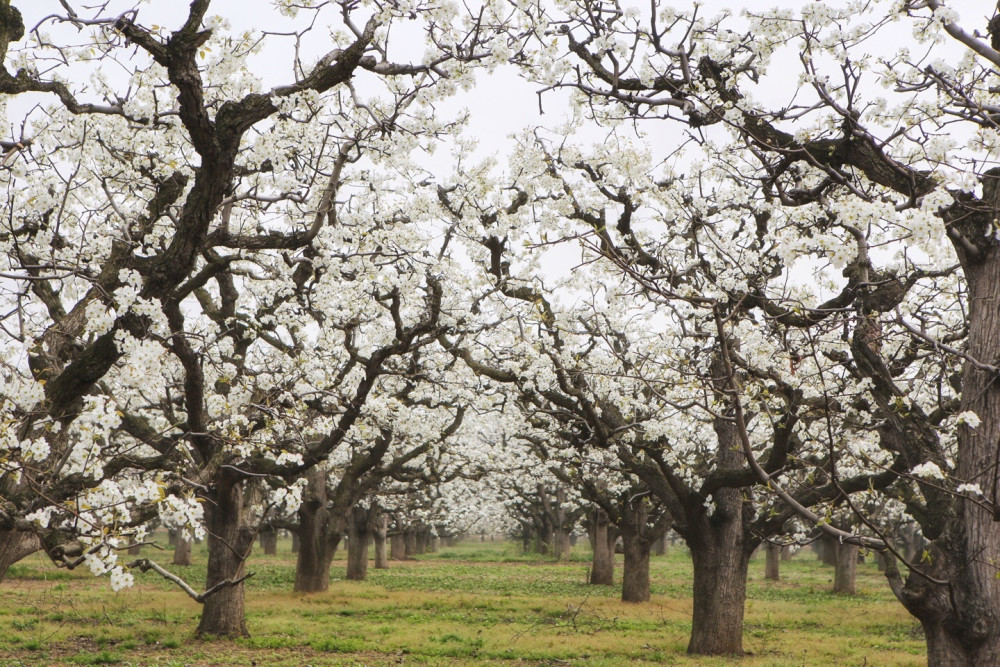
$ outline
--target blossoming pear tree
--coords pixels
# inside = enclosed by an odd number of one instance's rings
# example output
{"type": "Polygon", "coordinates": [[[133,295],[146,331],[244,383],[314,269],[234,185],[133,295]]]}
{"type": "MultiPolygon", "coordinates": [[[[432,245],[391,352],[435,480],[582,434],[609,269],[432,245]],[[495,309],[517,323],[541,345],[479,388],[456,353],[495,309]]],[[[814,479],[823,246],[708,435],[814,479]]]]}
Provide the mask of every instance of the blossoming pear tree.
{"type": "MultiPolygon", "coordinates": [[[[382,377],[406,374],[414,350],[433,342],[451,316],[443,310],[442,276],[453,268],[438,232],[407,193],[416,168],[410,161],[451,128],[451,121],[429,106],[469,78],[469,64],[486,54],[476,35],[483,34],[450,7],[339,3],[278,3],[286,17],[304,11],[290,38],[252,31],[232,32],[207,0],[193,0],[169,28],[144,21],[140,11],[107,3],[95,9],[65,1],[27,31],[20,11],[7,0],[0,1],[0,91],[20,114],[0,162],[0,177],[7,192],[3,247],[4,358],[0,458],[0,538],[22,544],[36,535],[52,560],[68,567],[87,562],[95,572],[112,570],[116,587],[130,581],[116,552],[143,537],[141,526],[159,513],[167,523],[196,530],[202,517],[210,552],[205,592],[177,582],[203,605],[200,634],[244,636],[244,563],[253,542],[262,484],[292,489],[282,495],[286,508],[298,502],[294,481],[325,460],[352,431],[373,395],[383,404],[396,387],[381,388],[382,377]],[[294,46],[283,82],[271,86],[253,73],[265,44],[282,39],[294,46]],[[405,24],[434,35],[409,51],[389,52],[390,27],[405,24]],[[310,401],[322,405],[329,417],[309,423],[310,401]]],[[[144,558],[134,567],[160,570],[144,558]]]]}
{"type": "MultiPolygon", "coordinates": [[[[1000,531],[996,530],[1000,391],[995,353],[1000,332],[995,305],[1000,266],[996,221],[998,205],[996,76],[1000,61],[995,17],[963,16],[942,0],[905,0],[894,2],[813,3],[789,9],[748,8],[739,16],[653,5],[649,10],[583,3],[533,7],[530,20],[539,38],[531,60],[540,87],[569,91],[599,123],[626,119],[653,132],[674,133],[674,148],[687,141],[687,158],[673,153],[673,175],[689,175],[683,191],[695,216],[665,219],[668,234],[680,224],[698,244],[726,257],[703,268],[718,275],[706,297],[722,307],[717,330],[723,387],[745,449],[748,411],[740,387],[739,355],[752,353],[744,332],[733,333],[752,318],[773,342],[791,337],[806,340],[820,361],[809,375],[813,382],[822,365],[837,362],[824,376],[852,378],[853,390],[826,394],[870,418],[869,458],[876,468],[896,477],[890,489],[906,506],[931,544],[926,562],[911,568],[905,583],[891,578],[894,593],[924,627],[930,664],[974,665],[1000,662],[1000,531]],[[701,164],[711,164],[717,177],[691,183],[701,164]],[[704,221],[723,213],[735,226],[727,229],[704,221]],[[784,63],[797,62],[795,74],[784,63]]],[[[677,291],[678,262],[668,267],[640,263],[648,235],[636,231],[633,257],[619,264],[642,287],[660,295],[677,291]]],[[[769,472],[745,450],[746,462],[758,475],[769,472]]],[[[830,451],[831,456],[850,452],[850,441],[830,451]]],[[[661,181],[663,192],[675,189],[669,177],[661,181]]]]}

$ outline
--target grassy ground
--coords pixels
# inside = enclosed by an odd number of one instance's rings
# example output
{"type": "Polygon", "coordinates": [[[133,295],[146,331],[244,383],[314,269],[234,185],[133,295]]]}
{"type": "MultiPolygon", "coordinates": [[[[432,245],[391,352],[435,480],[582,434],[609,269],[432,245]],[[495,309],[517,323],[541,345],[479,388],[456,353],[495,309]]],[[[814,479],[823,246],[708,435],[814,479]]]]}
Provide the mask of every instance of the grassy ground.
{"type": "MultiPolygon", "coordinates": [[[[587,554],[582,546],[566,564],[519,555],[516,544],[469,542],[406,562],[391,562],[391,570],[369,570],[369,582],[343,582],[344,561],[335,562],[330,592],[311,596],[293,595],[294,559],[287,542],[280,543],[278,556],[255,555],[250,562],[255,575],[248,583],[248,624],[253,638],[235,641],[201,641],[194,638],[200,606],[155,575],[137,575],[136,587],[114,594],[105,581],[80,572],[57,571],[36,555],[15,566],[0,588],[0,665],[258,665],[271,667],[309,665],[624,665],[732,665],[737,660],[690,658],[684,653],[690,628],[690,561],[680,545],[652,562],[652,602],[628,606],[617,599],[621,589],[585,585],[587,554]]],[[[901,608],[872,564],[859,567],[859,596],[845,597],[829,594],[833,569],[820,566],[810,552],[782,564],[782,582],[764,582],[762,558],[752,562],[743,643],[750,655],[737,662],[744,666],[815,665],[925,665],[920,627],[901,608]]],[[[194,549],[195,566],[175,569],[194,581],[204,580],[204,547],[194,549]]],[[[145,553],[169,562],[169,553],[145,553]]]]}

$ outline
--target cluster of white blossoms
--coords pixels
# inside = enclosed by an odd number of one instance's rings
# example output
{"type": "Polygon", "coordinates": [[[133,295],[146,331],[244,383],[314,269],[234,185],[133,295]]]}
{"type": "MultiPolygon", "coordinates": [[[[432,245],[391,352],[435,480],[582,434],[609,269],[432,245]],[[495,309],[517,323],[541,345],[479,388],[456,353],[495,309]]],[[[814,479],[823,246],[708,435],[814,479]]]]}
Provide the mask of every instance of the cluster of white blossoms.
{"type": "Polygon", "coordinates": [[[955,420],[956,424],[961,425],[965,425],[975,430],[981,423],[981,419],[975,412],[967,410],[956,415],[955,420]]]}
{"type": "Polygon", "coordinates": [[[118,555],[108,544],[101,544],[90,549],[84,556],[84,560],[93,575],[98,576],[109,574],[111,589],[117,592],[134,584],[134,575],[124,567],[118,564],[118,555]]]}
{"type": "Polygon", "coordinates": [[[272,506],[275,512],[282,515],[292,515],[297,512],[302,502],[302,495],[307,485],[307,478],[299,478],[290,485],[280,487],[272,491],[269,495],[268,504],[272,506]]]}
{"type": "Polygon", "coordinates": [[[185,539],[203,540],[205,536],[205,529],[203,524],[204,510],[200,502],[192,496],[177,496],[169,493],[158,506],[160,520],[167,528],[180,530],[185,539]]]}
{"type": "Polygon", "coordinates": [[[89,396],[84,401],[83,409],[69,429],[74,444],[67,462],[66,474],[83,472],[96,479],[102,475],[104,461],[101,450],[110,443],[113,430],[121,424],[121,416],[113,399],[106,396],[89,396]]]}
{"type": "Polygon", "coordinates": [[[944,480],[945,476],[944,472],[936,463],[930,462],[925,462],[916,466],[909,471],[912,476],[930,480],[944,480]]]}
{"type": "Polygon", "coordinates": [[[85,311],[87,322],[87,330],[92,333],[99,336],[104,334],[111,330],[114,324],[117,315],[113,308],[110,308],[99,299],[93,299],[87,305],[85,311]]]}

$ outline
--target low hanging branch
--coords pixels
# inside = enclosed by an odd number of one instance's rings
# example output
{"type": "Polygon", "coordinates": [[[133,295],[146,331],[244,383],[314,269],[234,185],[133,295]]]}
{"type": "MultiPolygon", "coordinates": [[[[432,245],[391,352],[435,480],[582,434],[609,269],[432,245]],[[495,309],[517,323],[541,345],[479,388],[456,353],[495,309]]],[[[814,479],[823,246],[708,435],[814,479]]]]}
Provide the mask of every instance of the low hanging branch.
{"type": "Polygon", "coordinates": [[[214,594],[225,588],[238,585],[256,574],[252,572],[236,579],[227,579],[199,594],[185,581],[151,560],[143,558],[133,561],[126,566],[130,569],[138,569],[142,572],[153,571],[162,577],[174,583],[198,603],[202,603],[214,594]]]}

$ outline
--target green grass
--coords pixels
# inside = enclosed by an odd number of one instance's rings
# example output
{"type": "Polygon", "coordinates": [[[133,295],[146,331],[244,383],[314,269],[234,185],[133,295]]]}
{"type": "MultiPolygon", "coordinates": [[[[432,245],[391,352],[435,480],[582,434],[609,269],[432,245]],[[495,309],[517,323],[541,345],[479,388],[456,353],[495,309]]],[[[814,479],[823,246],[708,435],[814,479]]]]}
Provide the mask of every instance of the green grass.
{"type": "MultiPolygon", "coordinates": [[[[232,641],[201,641],[194,638],[200,606],[154,574],[137,575],[137,587],[117,593],[85,572],[56,571],[38,555],[20,562],[0,587],[0,665],[48,664],[195,665],[386,665],[561,664],[607,666],[626,664],[731,665],[734,659],[690,658],[684,653],[690,629],[691,565],[683,546],[673,547],[667,556],[653,558],[651,570],[653,601],[643,605],[621,604],[619,587],[592,587],[585,583],[588,554],[583,542],[567,563],[521,553],[516,543],[470,541],[380,570],[369,569],[369,582],[343,582],[344,561],[335,561],[330,592],[307,596],[291,593],[295,560],[284,541],[277,556],[253,555],[249,569],[257,573],[248,581],[247,618],[252,638],[232,641]]],[[[742,665],[925,665],[924,647],[918,624],[901,609],[872,564],[859,567],[859,596],[831,595],[832,569],[820,565],[809,552],[782,564],[782,582],[763,581],[763,560],[753,561],[748,586],[742,665]]],[[[195,584],[204,578],[205,546],[197,545],[192,567],[168,567],[195,584]]],[[[147,549],[145,555],[169,563],[169,553],[147,549]]]]}

